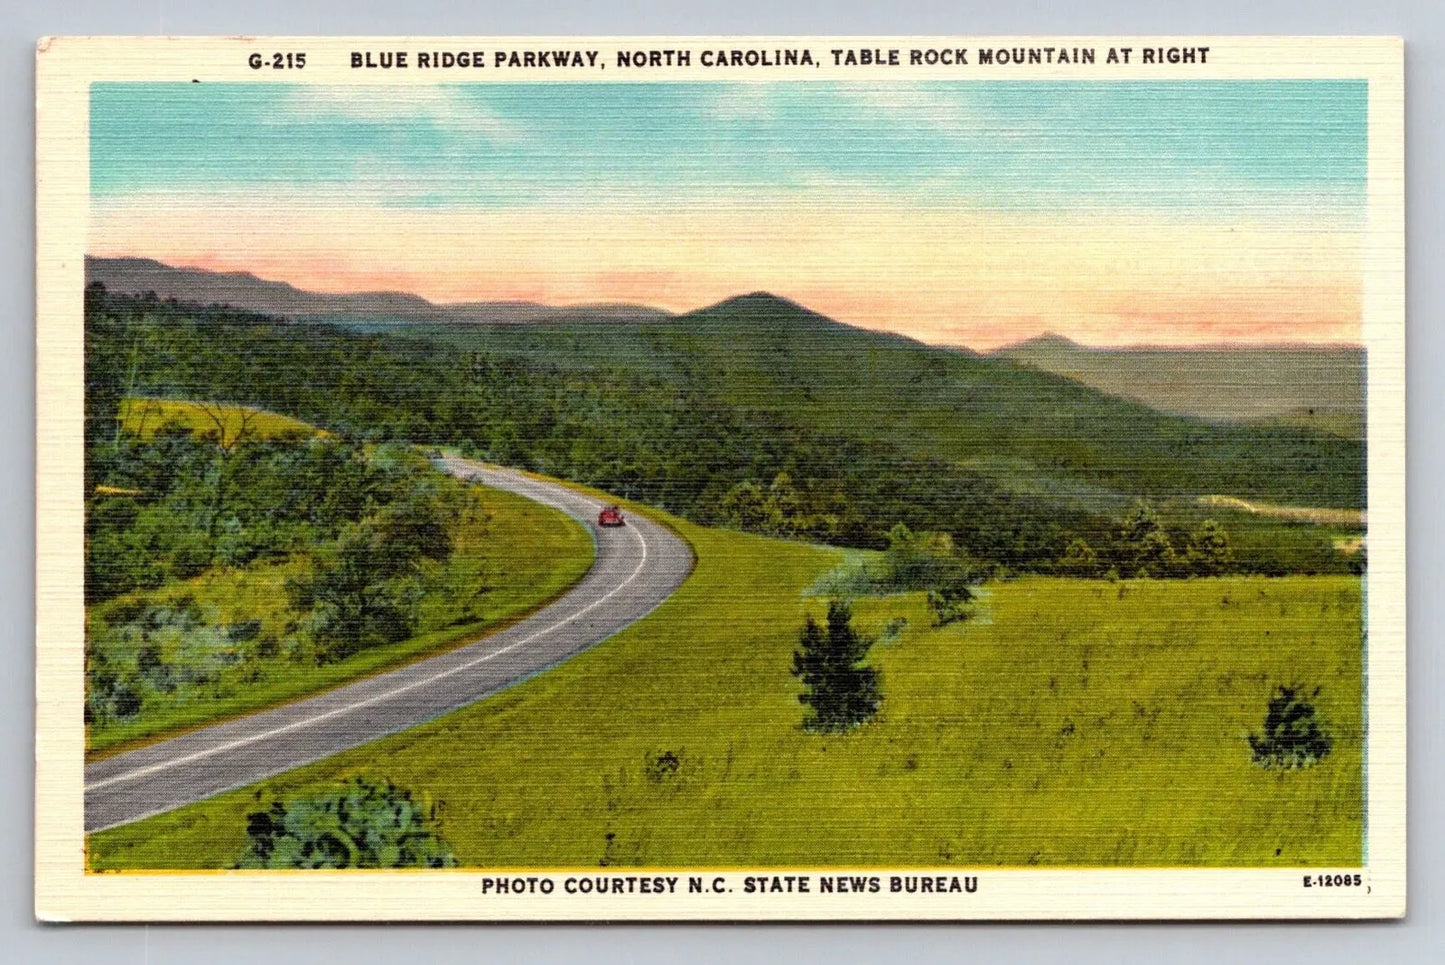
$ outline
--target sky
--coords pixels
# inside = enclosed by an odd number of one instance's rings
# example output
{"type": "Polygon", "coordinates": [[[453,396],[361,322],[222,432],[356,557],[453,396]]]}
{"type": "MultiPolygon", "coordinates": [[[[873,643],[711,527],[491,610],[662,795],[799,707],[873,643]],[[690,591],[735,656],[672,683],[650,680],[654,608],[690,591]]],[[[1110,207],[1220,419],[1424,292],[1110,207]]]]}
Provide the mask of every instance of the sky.
{"type": "Polygon", "coordinates": [[[1360,341],[1361,253],[1366,201],[1366,86],[1354,81],[969,82],[842,83],[459,84],[424,87],[255,84],[96,84],[91,89],[91,255],[151,257],[175,265],[252,273],[316,291],[402,290],[439,302],[527,299],[552,304],[629,301],[682,312],[750,291],[771,290],[847,323],[983,350],[1050,331],[1093,345],[1360,341]]]}

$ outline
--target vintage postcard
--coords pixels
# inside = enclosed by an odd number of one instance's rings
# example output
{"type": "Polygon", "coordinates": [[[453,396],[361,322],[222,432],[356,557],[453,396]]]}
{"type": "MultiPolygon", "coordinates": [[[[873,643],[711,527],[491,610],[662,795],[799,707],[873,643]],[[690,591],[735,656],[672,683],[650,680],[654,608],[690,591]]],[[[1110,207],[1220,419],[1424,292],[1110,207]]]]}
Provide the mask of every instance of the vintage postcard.
{"type": "Polygon", "coordinates": [[[38,49],[38,526],[36,911],[44,920],[449,920],[1386,918],[1406,910],[1403,44],[1388,38],[57,38],[38,49]]]}

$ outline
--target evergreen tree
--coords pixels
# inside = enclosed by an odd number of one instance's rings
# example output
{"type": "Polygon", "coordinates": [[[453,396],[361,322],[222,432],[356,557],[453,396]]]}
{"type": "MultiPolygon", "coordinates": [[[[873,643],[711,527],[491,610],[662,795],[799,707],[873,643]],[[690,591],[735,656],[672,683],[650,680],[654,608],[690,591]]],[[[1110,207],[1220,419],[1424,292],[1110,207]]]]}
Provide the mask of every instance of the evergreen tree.
{"type": "Polygon", "coordinates": [[[871,718],[877,711],[881,698],[876,670],[861,664],[873,641],[859,634],[851,625],[851,609],[845,601],[830,601],[826,627],[822,627],[809,615],[800,634],[800,649],[794,652],[793,675],[799,677],[805,686],[798,700],[811,710],[803,722],[806,730],[817,732],[839,732],[847,730],[871,718]]]}
{"type": "Polygon", "coordinates": [[[1231,563],[1232,555],[1227,532],[1213,519],[1206,519],[1191,533],[1187,553],[1190,571],[1197,575],[1217,575],[1226,571],[1231,563]]]}

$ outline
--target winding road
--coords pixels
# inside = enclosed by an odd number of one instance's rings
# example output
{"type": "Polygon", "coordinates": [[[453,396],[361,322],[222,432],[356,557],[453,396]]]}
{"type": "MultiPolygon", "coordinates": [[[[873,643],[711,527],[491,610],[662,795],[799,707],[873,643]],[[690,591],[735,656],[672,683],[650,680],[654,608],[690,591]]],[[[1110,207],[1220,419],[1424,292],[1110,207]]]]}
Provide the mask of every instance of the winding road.
{"type": "Polygon", "coordinates": [[[676,589],[691,571],[694,556],[686,543],[661,525],[634,514],[621,529],[595,527],[600,501],[557,484],[454,457],[444,457],[437,464],[457,477],[514,493],[559,510],[589,526],[597,538],[597,556],[590,571],[562,597],[518,623],[459,648],[304,699],[214,725],[86,765],[85,772],[85,831],[100,831],[162,813],[371,742],[460,708],[527,678],[605,640],[652,611],[676,589]]]}

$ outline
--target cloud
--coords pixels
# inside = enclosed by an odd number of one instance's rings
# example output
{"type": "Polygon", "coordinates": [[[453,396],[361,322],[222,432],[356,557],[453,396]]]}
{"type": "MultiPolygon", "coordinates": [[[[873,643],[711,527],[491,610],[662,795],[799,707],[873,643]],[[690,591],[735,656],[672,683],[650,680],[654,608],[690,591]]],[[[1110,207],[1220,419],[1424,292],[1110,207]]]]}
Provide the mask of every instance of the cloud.
{"type": "MultiPolygon", "coordinates": [[[[953,136],[976,136],[985,128],[984,119],[966,103],[961,89],[956,84],[941,88],[937,85],[889,83],[885,84],[843,83],[836,87],[837,96],[875,119],[887,121],[895,126],[924,129],[953,136]]],[[[997,131],[990,130],[990,135],[997,135],[997,131]]]]}
{"type": "Polygon", "coordinates": [[[525,139],[526,129],[513,120],[506,118],[466,95],[465,89],[454,85],[412,86],[322,86],[299,88],[288,96],[274,116],[282,123],[292,123],[297,120],[337,120],[388,126],[407,123],[422,122],[448,133],[485,138],[493,142],[510,143],[525,139]]]}
{"type": "Polygon", "coordinates": [[[775,85],[765,82],[748,83],[729,83],[720,85],[712,101],[704,111],[705,116],[722,121],[770,121],[778,119],[773,93],[775,85]]]}

